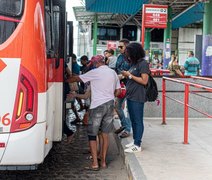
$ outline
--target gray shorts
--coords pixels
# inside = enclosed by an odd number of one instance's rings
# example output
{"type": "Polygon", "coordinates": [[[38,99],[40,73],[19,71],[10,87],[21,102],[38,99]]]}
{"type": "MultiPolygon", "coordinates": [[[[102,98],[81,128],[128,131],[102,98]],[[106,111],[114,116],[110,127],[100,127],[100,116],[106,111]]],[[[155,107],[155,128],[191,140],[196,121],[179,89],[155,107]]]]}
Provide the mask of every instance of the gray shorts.
{"type": "Polygon", "coordinates": [[[101,127],[101,132],[106,133],[110,133],[113,129],[113,116],[114,104],[114,100],[112,100],[110,101],[105,103],[93,109],[90,109],[89,112],[88,128],[87,129],[88,135],[93,136],[97,136],[100,129],[101,127]]]}

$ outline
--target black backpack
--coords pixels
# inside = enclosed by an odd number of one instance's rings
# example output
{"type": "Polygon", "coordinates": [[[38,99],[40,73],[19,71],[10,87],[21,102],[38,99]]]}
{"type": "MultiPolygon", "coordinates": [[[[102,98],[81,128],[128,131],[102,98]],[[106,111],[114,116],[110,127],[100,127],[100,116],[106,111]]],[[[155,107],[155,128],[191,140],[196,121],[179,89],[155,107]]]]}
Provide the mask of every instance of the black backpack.
{"type": "Polygon", "coordinates": [[[145,85],[146,91],[146,97],[147,101],[151,102],[155,101],[158,97],[158,91],[157,84],[156,82],[150,74],[149,75],[148,82],[146,86],[145,85]]]}

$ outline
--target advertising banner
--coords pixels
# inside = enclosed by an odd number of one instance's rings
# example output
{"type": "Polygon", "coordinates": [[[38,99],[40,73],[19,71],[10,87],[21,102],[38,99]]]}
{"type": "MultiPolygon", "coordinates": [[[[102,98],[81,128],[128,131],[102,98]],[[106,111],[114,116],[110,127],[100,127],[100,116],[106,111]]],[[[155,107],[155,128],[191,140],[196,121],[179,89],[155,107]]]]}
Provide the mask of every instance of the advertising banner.
{"type": "Polygon", "coordinates": [[[107,49],[111,49],[116,50],[117,46],[117,42],[115,41],[107,41],[107,49]]]}
{"type": "Polygon", "coordinates": [[[204,76],[212,76],[212,36],[210,35],[203,35],[203,42],[202,59],[202,70],[201,75],[204,76]]]}

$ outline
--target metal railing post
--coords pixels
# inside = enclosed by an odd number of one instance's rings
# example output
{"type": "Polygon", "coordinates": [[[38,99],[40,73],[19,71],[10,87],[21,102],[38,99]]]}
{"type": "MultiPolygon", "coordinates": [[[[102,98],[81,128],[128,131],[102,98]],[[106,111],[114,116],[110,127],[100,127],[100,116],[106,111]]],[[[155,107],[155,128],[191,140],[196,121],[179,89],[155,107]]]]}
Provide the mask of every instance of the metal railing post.
{"type": "Polygon", "coordinates": [[[184,144],[188,144],[188,112],[189,106],[188,108],[189,100],[189,85],[187,84],[185,84],[185,88],[184,99],[184,144]]]}
{"type": "Polygon", "coordinates": [[[164,77],[162,80],[162,124],[166,124],[166,83],[164,77]]]}

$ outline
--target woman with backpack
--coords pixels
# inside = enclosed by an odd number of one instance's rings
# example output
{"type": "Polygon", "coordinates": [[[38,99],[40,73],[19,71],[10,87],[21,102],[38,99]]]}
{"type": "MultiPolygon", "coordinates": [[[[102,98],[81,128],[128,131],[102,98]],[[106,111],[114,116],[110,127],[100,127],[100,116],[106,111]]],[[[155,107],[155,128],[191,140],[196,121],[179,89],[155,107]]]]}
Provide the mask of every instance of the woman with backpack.
{"type": "Polygon", "coordinates": [[[145,86],[147,85],[150,72],[149,66],[147,62],[145,60],[145,52],[143,48],[140,43],[130,43],[126,48],[125,53],[131,65],[131,68],[127,71],[122,71],[122,75],[128,78],[127,85],[126,83],[126,87],[127,93],[126,91],[127,104],[130,117],[132,125],[133,135],[133,139],[134,141],[126,145],[126,149],[124,151],[128,153],[139,152],[141,151],[141,142],[143,134],[144,128],[143,120],[144,104],[147,100],[146,95],[146,90],[145,86]]]}

